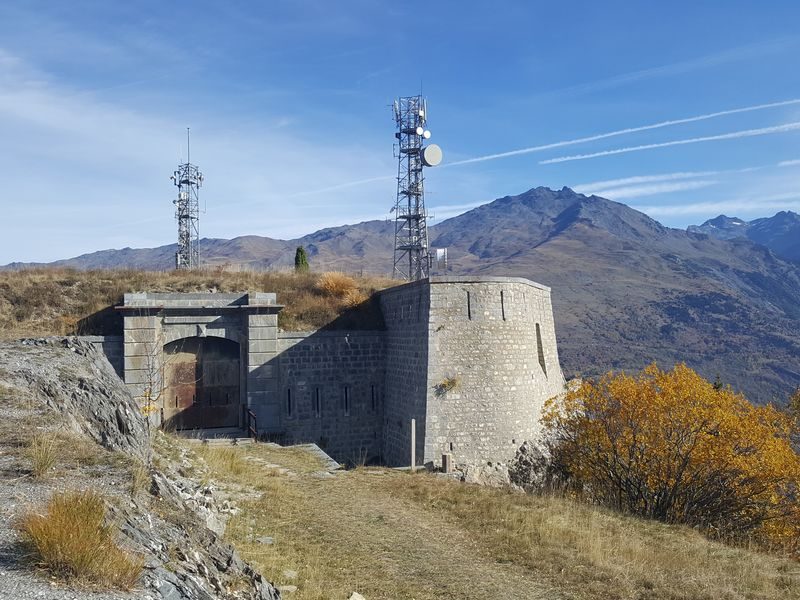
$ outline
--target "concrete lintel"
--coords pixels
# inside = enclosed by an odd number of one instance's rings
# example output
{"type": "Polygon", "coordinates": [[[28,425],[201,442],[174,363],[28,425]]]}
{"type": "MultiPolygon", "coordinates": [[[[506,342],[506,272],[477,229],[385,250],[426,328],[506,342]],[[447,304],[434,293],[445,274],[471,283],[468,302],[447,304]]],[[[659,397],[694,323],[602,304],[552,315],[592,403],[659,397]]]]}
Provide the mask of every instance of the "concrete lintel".
{"type": "Polygon", "coordinates": [[[225,316],[211,315],[165,315],[162,322],[166,325],[179,324],[208,324],[213,323],[219,327],[234,326],[239,326],[241,320],[235,317],[226,312],[225,316]]]}

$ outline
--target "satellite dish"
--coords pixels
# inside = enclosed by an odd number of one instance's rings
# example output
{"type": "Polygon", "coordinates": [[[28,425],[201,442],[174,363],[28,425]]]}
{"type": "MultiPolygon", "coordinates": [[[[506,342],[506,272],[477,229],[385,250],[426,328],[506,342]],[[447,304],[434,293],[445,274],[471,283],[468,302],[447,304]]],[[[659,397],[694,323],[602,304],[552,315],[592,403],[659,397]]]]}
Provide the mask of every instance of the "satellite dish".
{"type": "Polygon", "coordinates": [[[424,134],[424,130],[422,126],[416,128],[416,134],[420,136],[423,136],[424,134]]]}
{"type": "Polygon", "coordinates": [[[424,130],[424,131],[422,134],[425,139],[430,139],[431,135],[431,132],[428,130],[424,130]]]}
{"type": "Polygon", "coordinates": [[[435,144],[430,144],[422,149],[421,155],[423,164],[430,167],[436,166],[441,163],[443,156],[441,148],[435,144]]]}

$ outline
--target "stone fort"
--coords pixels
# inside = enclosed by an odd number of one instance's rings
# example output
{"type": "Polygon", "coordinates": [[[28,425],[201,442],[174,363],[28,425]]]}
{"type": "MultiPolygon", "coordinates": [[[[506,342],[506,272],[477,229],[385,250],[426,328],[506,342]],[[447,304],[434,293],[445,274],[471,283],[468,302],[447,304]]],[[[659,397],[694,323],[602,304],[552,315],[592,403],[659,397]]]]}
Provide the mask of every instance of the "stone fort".
{"type": "Polygon", "coordinates": [[[136,398],[149,398],[162,425],[180,429],[251,428],[254,433],[285,443],[316,442],[338,461],[378,461],[391,466],[409,465],[413,438],[417,465],[438,461],[449,452],[459,464],[509,460],[523,441],[538,438],[543,402],[563,391],[565,383],[559,363],[549,288],[519,277],[433,277],[376,293],[384,324],[382,330],[287,332],[278,330],[279,305],[273,293],[141,293],[125,294],[122,307],[123,336],[95,338],[136,398]]]}

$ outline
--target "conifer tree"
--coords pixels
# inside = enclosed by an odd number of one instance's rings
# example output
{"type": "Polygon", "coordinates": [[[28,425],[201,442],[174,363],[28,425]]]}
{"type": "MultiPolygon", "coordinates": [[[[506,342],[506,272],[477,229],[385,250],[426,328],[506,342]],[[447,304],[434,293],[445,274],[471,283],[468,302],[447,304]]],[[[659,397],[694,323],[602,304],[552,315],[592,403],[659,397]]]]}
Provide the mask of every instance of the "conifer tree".
{"type": "Polygon", "coordinates": [[[303,246],[298,246],[296,250],[295,259],[294,258],[295,272],[298,273],[304,273],[309,271],[309,265],[307,257],[306,252],[303,246]]]}

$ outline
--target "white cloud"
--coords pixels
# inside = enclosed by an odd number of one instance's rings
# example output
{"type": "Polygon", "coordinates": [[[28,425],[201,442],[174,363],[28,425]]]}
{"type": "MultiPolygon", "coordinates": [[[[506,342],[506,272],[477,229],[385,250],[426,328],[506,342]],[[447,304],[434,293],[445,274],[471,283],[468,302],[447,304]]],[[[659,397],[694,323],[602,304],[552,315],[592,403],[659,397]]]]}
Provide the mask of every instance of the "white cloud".
{"type": "MultiPolygon", "coordinates": [[[[4,235],[0,241],[0,264],[15,260],[50,260],[105,247],[126,236],[130,246],[150,244],[154,238],[169,244],[175,237],[172,200],[175,191],[167,178],[185,150],[185,124],[192,125],[192,156],[207,176],[200,200],[209,210],[201,219],[201,235],[228,237],[250,232],[282,237],[308,232],[309,196],[360,185],[312,212],[320,220],[351,222],[368,207],[385,208],[374,201],[377,191],[394,196],[394,186],[381,184],[392,176],[363,179],[363,172],[392,172],[391,155],[377,154],[357,141],[332,146],[312,140],[293,127],[254,127],[244,114],[240,120],[227,114],[219,118],[216,113],[177,116],[150,106],[125,105],[98,99],[96,95],[55,84],[21,59],[0,48],[0,128],[7,143],[0,145],[0,163],[4,164],[3,195],[14,206],[4,212],[4,235]],[[35,232],[61,228],[66,234],[43,245],[35,232]],[[257,221],[265,228],[257,232],[249,228],[257,221]],[[358,183],[339,184],[342,179],[358,183]]],[[[264,122],[273,124],[284,115],[276,114],[264,122]]]]}

